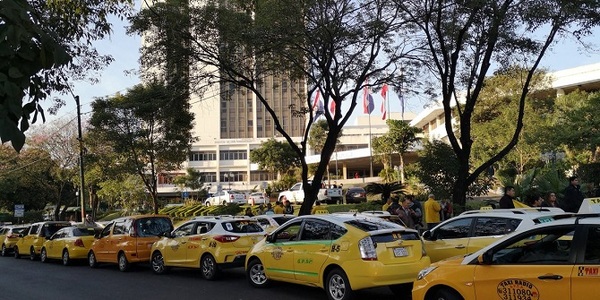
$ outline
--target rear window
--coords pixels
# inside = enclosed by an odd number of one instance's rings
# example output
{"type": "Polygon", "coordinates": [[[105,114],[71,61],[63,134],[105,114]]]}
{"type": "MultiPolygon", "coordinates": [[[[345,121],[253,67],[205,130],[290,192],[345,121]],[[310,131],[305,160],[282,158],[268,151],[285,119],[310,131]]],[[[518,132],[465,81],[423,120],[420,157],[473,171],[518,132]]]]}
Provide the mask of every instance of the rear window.
{"type": "Polygon", "coordinates": [[[394,232],[392,233],[388,233],[377,235],[371,237],[374,243],[383,243],[392,242],[398,240],[418,240],[420,239],[417,233],[411,232],[394,232]]]}
{"type": "Polygon", "coordinates": [[[101,231],[101,229],[99,228],[88,227],[86,228],[75,228],[73,231],[73,235],[76,236],[92,236],[101,231]]]}
{"type": "Polygon", "coordinates": [[[364,231],[367,232],[375,231],[385,229],[396,229],[400,226],[399,225],[386,221],[376,222],[364,219],[354,219],[356,220],[351,220],[344,223],[351,225],[364,231]]]}
{"type": "Polygon", "coordinates": [[[136,227],[138,228],[137,233],[139,237],[145,237],[158,236],[167,232],[171,232],[173,230],[173,226],[171,220],[165,217],[153,217],[151,218],[143,218],[136,220],[136,227]]]}
{"type": "Polygon", "coordinates": [[[49,224],[44,224],[41,232],[41,236],[50,236],[57,232],[59,229],[67,227],[69,227],[72,225],[69,223],[63,223],[65,224],[59,223],[53,223],[49,224]]]}
{"type": "Polygon", "coordinates": [[[242,220],[238,221],[223,222],[221,225],[226,231],[234,233],[252,233],[263,232],[263,230],[259,223],[255,221],[242,220]]]}

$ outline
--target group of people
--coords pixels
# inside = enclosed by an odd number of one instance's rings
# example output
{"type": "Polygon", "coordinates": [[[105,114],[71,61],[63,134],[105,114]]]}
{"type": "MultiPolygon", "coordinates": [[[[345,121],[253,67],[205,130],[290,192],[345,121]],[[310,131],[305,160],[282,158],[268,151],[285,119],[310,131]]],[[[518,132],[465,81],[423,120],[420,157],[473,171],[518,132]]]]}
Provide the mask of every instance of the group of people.
{"type": "Polygon", "coordinates": [[[398,216],[408,228],[419,229],[425,228],[424,220],[428,228],[432,228],[444,220],[452,217],[453,213],[453,208],[452,203],[445,199],[440,202],[436,201],[434,194],[429,194],[428,200],[423,203],[423,206],[419,201],[415,201],[414,195],[406,195],[400,200],[393,198],[389,198],[387,202],[383,205],[382,210],[387,211],[398,216]]]}
{"type": "MultiPolygon", "coordinates": [[[[275,214],[294,214],[294,209],[289,200],[288,201],[284,195],[281,201],[276,201],[274,207],[270,202],[265,205],[261,204],[258,207],[258,214],[270,215],[275,214]]],[[[251,207],[247,207],[245,212],[245,216],[249,216],[250,217],[255,216],[251,207]]]]}
{"type": "MultiPolygon", "coordinates": [[[[555,193],[553,192],[547,193],[545,198],[538,194],[533,194],[526,197],[526,204],[532,207],[557,207],[562,209],[566,212],[570,212],[577,213],[585,197],[582,192],[581,189],[578,176],[572,176],[568,178],[569,184],[563,191],[564,196],[560,204],[555,193]]],[[[506,186],[504,189],[504,194],[499,202],[499,208],[508,209],[515,208],[514,201],[516,198],[516,191],[514,186],[506,186]]]]}

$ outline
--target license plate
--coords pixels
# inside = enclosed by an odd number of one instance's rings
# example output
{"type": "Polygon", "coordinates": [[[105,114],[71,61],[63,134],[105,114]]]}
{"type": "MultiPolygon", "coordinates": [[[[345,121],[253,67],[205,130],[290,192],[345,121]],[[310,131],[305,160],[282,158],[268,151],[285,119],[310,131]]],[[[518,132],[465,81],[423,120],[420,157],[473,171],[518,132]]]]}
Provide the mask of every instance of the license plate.
{"type": "Polygon", "coordinates": [[[395,257],[401,257],[408,256],[408,250],[404,247],[400,247],[398,248],[394,248],[394,253],[395,257]]]}

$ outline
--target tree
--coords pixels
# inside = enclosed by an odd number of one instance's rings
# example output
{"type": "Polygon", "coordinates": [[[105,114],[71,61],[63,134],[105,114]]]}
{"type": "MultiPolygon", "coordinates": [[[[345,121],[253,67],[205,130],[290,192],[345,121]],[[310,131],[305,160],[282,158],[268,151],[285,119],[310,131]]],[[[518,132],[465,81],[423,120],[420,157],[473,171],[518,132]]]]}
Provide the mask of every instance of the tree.
{"type": "MultiPolygon", "coordinates": [[[[329,127],[327,121],[323,119],[320,119],[311,126],[310,131],[308,138],[308,143],[310,147],[314,150],[316,154],[320,154],[325,144],[329,130],[329,127]]],[[[340,130],[336,142],[334,151],[338,151],[339,139],[343,134],[343,130],[340,130]]],[[[318,165],[313,167],[309,167],[309,174],[312,170],[313,173],[318,167],[318,165]]],[[[330,179],[329,165],[328,164],[326,170],[327,174],[327,178],[330,179]]],[[[336,167],[336,178],[337,176],[337,169],[336,167]]]]}
{"type": "MultiPolygon", "coordinates": [[[[112,28],[107,17],[114,15],[121,17],[126,16],[131,8],[132,0],[116,0],[112,1],[96,0],[83,1],[69,0],[14,0],[0,2],[0,83],[3,87],[0,91],[0,138],[3,143],[10,141],[15,150],[20,151],[25,142],[24,132],[29,128],[30,118],[33,113],[31,123],[35,123],[39,113],[45,122],[45,115],[40,103],[54,91],[65,93],[71,89],[69,79],[81,79],[92,72],[100,69],[112,61],[111,56],[99,55],[92,45],[92,41],[99,40],[110,34],[112,28]],[[26,95],[30,99],[23,106],[23,99],[26,95]]],[[[55,100],[56,107],[62,105],[61,100],[55,100]]]]}
{"type": "Polygon", "coordinates": [[[300,166],[300,160],[296,153],[288,143],[278,141],[272,138],[260,144],[262,145],[258,148],[254,149],[250,152],[250,161],[257,164],[261,170],[266,170],[272,173],[280,173],[287,174],[291,170],[300,166]]]}
{"type": "Polygon", "coordinates": [[[379,85],[384,82],[400,82],[400,63],[405,67],[404,77],[409,73],[410,64],[402,61],[407,58],[417,42],[412,44],[405,38],[412,27],[406,24],[397,6],[391,2],[363,0],[341,0],[331,1],[297,0],[227,1],[208,0],[201,5],[192,5],[182,8],[181,1],[154,2],[150,8],[143,11],[134,18],[132,30],[146,35],[147,41],[142,50],[143,68],[163,72],[164,49],[177,49],[192,61],[189,65],[190,84],[200,96],[206,90],[220,90],[214,86],[230,85],[253,94],[269,114],[277,131],[284,137],[300,158],[306,199],[300,210],[300,214],[309,214],[319,188],[318,184],[308,185],[308,166],[305,160],[308,135],[315,118],[315,112],[311,111],[313,91],[320,90],[325,108],[334,105],[334,113],[325,113],[329,130],[321,154],[321,158],[313,178],[313,182],[321,182],[334,150],[339,133],[352,114],[364,87],[379,85]],[[308,118],[302,139],[297,145],[279,118],[274,105],[261,89],[266,78],[283,78],[300,86],[308,86],[308,90],[299,89],[294,91],[302,100],[302,105],[293,107],[296,118],[308,118]],[[177,36],[177,43],[171,43],[169,39],[159,34],[165,28],[177,36]],[[342,110],[342,102],[346,103],[347,111],[342,110]]]}
{"type": "Polygon", "coordinates": [[[388,119],[386,123],[389,129],[386,135],[392,148],[392,153],[396,153],[399,155],[400,163],[400,178],[401,182],[405,182],[404,169],[404,155],[408,150],[416,145],[421,139],[416,135],[422,132],[421,128],[412,127],[406,122],[402,120],[398,120],[388,119]]]}
{"type": "Polygon", "coordinates": [[[390,197],[392,193],[405,194],[405,188],[403,184],[398,182],[388,183],[381,183],[373,182],[365,185],[365,191],[370,195],[376,195],[380,194],[382,202],[386,202],[390,197]]]}
{"type": "Polygon", "coordinates": [[[372,138],[371,146],[373,151],[374,156],[373,159],[383,164],[384,168],[379,175],[385,183],[396,181],[398,181],[398,177],[392,169],[391,167],[392,163],[392,155],[394,151],[393,143],[388,135],[384,133],[384,135],[377,137],[372,138]]]}
{"type": "Polygon", "coordinates": [[[429,62],[429,68],[438,83],[444,109],[445,125],[449,140],[458,163],[459,168],[452,192],[453,202],[464,206],[468,187],[486,170],[505,156],[517,145],[522,127],[526,101],[532,79],[545,53],[559,38],[571,35],[579,39],[590,34],[592,28],[598,25],[599,2],[586,0],[564,1],[559,0],[543,1],[486,0],[482,1],[450,1],[440,0],[428,1],[398,1],[404,12],[414,17],[414,23],[420,30],[428,46],[422,57],[424,62],[429,62]],[[527,72],[518,74],[521,83],[517,92],[519,103],[515,121],[516,125],[509,141],[493,156],[486,161],[476,166],[472,165],[473,131],[473,113],[478,103],[486,78],[493,67],[497,66],[501,71],[516,65],[527,72]]]}
{"type": "Polygon", "coordinates": [[[97,193],[99,197],[103,199],[113,206],[122,208],[127,212],[132,212],[144,207],[149,197],[144,187],[144,184],[139,176],[125,173],[113,178],[109,179],[100,183],[99,186],[100,188],[97,193]]]}
{"type": "Polygon", "coordinates": [[[154,213],[158,213],[157,179],[159,172],[177,170],[181,163],[186,160],[190,145],[194,140],[191,134],[193,116],[189,111],[189,105],[186,98],[170,90],[166,86],[156,82],[152,82],[147,86],[138,85],[128,91],[126,95],[119,95],[102,99],[98,99],[91,104],[93,112],[90,121],[90,131],[97,137],[105,143],[112,146],[113,150],[125,159],[124,163],[132,174],[137,174],[142,180],[153,201],[154,213]]]}

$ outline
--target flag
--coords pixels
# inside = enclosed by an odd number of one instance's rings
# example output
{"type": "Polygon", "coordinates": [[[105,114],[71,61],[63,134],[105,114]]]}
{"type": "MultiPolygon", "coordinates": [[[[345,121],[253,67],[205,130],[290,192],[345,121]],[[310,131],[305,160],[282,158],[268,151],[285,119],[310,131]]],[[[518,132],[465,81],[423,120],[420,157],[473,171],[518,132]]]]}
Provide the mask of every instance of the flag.
{"type": "Polygon", "coordinates": [[[334,115],[335,114],[336,104],[334,100],[332,99],[331,98],[330,107],[330,111],[331,115],[334,115]]]}
{"type": "Polygon", "coordinates": [[[318,107],[320,95],[320,90],[317,90],[315,98],[313,104],[312,109],[313,111],[318,107]]]}
{"type": "Polygon", "coordinates": [[[382,114],[382,120],[385,120],[386,118],[387,113],[386,106],[387,99],[388,85],[386,84],[384,84],[381,91],[381,95],[383,98],[383,99],[380,110],[381,110],[382,114]]]}
{"type": "Polygon", "coordinates": [[[365,85],[364,90],[363,105],[364,113],[367,114],[371,114],[371,113],[374,109],[374,104],[373,99],[367,87],[365,85]]]}

